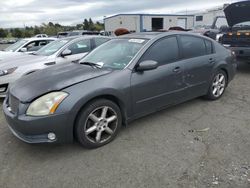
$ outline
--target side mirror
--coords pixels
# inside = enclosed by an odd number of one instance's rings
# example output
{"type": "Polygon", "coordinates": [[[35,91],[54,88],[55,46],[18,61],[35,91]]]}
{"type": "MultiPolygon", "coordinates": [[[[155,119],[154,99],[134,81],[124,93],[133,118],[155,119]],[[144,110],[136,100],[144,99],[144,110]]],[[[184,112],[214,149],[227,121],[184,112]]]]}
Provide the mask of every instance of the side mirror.
{"type": "Polygon", "coordinates": [[[61,54],[62,57],[68,56],[72,54],[72,51],[68,49],[64,50],[61,54]]]}
{"type": "Polygon", "coordinates": [[[28,50],[28,49],[24,47],[25,48],[21,48],[20,51],[21,52],[27,52],[28,50]]]}
{"type": "Polygon", "coordinates": [[[146,61],[140,62],[136,68],[137,71],[144,71],[156,69],[158,66],[158,62],[152,60],[148,60],[146,61]]]}

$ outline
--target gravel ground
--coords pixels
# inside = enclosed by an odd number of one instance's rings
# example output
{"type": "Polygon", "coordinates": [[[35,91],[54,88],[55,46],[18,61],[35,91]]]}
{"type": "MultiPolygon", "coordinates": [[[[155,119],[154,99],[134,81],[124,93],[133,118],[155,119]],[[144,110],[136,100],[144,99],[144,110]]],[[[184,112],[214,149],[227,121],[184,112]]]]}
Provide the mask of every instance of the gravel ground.
{"type": "Polygon", "coordinates": [[[29,145],[20,141],[11,134],[7,127],[2,112],[0,114],[0,188],[58,187],[63,188],[85,187],[116,188],[120,187],[151,188],[181,187],[187,188],[200,187],[250,188],[250,86],[250,64],[242,63],[236,77],[229,86],[225,94],[220,100],[212,102],[201,99],[196,99],[135,121],[121,131],[117,138],[111,143],[99,149],[89,150],[84,149],[76,143],[67,145],[29,145]]]}

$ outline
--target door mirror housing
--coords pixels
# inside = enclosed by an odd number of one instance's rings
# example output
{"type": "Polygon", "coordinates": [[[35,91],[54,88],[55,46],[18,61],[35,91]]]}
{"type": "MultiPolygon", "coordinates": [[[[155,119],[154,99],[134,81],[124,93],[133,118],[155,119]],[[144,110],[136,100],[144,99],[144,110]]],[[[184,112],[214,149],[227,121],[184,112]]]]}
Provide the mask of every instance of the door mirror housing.
{"type": "Polygon", "coordinates": [[[24,47],[20,49],[20,52],[27,52],[28,50],[28,49],[24,47]]]}
{"type": "Polygon", "coordinates": [[[68,56],[72,54],[72,51],[68,49],[64,50],[61,54],[62,57],[68,56]]]}
{"type": "Polygon", "coordinates": [[[158,66],[158,62],[151,60],[146,60],[148,61],[144,61],[140,62],[136,68],[137,71],[146,71],[156,69],[158,66]]]}

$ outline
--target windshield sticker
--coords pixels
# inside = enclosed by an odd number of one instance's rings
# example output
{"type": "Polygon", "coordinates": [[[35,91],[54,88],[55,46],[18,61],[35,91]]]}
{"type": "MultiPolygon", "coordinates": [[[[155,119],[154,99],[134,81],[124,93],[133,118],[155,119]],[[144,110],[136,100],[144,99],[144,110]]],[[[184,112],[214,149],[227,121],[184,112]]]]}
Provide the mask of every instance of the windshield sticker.
{"type": "Polygon", "coordinates": [[[135,43],[139,43],[140,44],[144,42],[146,40],[140,39],[130,39],[129,42],[135,43]]]}

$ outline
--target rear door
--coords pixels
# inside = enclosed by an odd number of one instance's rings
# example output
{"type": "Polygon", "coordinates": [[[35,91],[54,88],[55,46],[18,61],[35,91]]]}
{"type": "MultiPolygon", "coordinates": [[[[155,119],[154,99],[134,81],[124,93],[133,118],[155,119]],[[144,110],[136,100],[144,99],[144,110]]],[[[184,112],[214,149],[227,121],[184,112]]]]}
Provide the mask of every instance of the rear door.
{"type": "Polygon", "coordinates": [[[215,55],[213,52],[213,45],[211,41],[198,37],[186,35],[180,35],[179,38],[179,42],[181,47],[181,51],[182,57],[185,61],[185,82],[188,88],[188,98],[192,98],[206,94],[210,80],[210,79],[215,61],[215,55]]]}
{"type": "Polygon", "coordinates": [[[63,58],[60,54],[56,59],[56,63],[61,63],[74,62],[79,60],[91,51],[92,49],[91,39],[81,39],[83,40],[76,41],[72,43],[66,48],[63,50],[69,49],[67,50],[71,50],[72,54],[64,57],[63,58]]]}
{"type": "Polygon", "coordinates": [[[141,72],[133,71],[131,78],[131,86],[134,114],[135,116],[139,116],[156,110],[174,103],[176,103],[177,99],[181,99],[186,86],[183,80],[184,69],[183,65],[183,61],[179,61],[179,49],[176,36],[172,36],[170,37],[162,38],[154,43],[145,53],[139,61],[140,62],[148,60],[153,60],[159,62],[159,67],[153,70],[141,72]]]}

